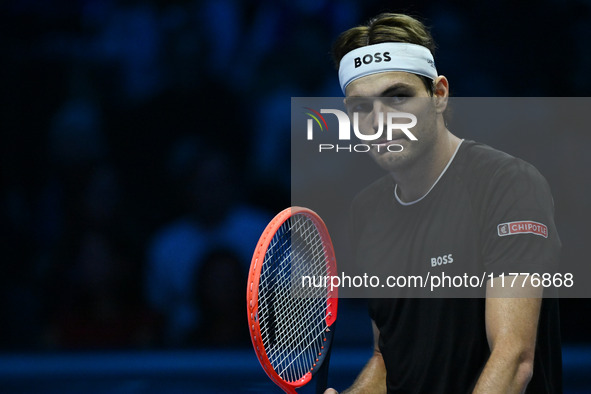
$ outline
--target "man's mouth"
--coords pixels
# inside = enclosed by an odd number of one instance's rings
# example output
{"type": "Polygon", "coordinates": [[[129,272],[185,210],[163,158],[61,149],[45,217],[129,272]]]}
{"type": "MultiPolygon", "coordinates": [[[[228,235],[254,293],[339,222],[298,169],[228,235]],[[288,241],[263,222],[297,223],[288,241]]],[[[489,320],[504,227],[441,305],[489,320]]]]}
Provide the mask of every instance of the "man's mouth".
{"type": "Polygon", "coordinates": [[[385,147],[392,144],[399,144],[404,141],[406,141],[406,138],[402,135],[400,136],[395,136],[394,135],[392,139],[379,139],[374,143],[377,145],[382,146],[380,147],[385,147]]]}

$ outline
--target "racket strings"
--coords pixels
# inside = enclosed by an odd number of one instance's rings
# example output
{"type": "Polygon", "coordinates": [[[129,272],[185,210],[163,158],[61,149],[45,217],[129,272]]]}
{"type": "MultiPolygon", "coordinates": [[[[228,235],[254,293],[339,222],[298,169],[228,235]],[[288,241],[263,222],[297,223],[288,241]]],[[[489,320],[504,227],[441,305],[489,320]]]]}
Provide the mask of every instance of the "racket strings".
{"type": "MultiPolygon", "coordinates": [[[[280,376],[293,364],[296,363],[296,375],[290,377],[294,380],[298,379],[310,370],[310,365],[314,365],[318,356],[320,356],[320,350],[322,350],[322,346],[320,341],[316,347],[318,353],[311,352],[309,347],[303,346],[303,343],[299,343],[293,346],[299,351],[296,355],[290,355],[291,362],[287,359],[284,360],[289,362],[281,371],[277,371],[280,376]]],[[[324,330],[311,340],[315,342],[323,338],[325,334],[324,330]]],[[[323,324],[319,321],[316,328],[323,324]]],[[[304,339],[310,340],[310,338],[306,338],[304,339]]]]}
{"type": "Polygon", "coordinates": [[[292,320],[298,324],[291,329],[292,336],[288,340],[292,341],[294,352],[290,357],[285,356],[279,363],[284,366],[282,370],[277,372],[281,375],[293,365],[296,372],[296,379],[310,370],[310,366],[314,365],[323,345],[322,341],[325,334],[326,301],[325,290],[322,286],[318,287],[302,286],[301,277],[305,274],[325,277],[326,273],[325,253],[318,233],[310,221],[301,216],[296,218],[292,224],[292,239],[297,245],[293,251],[292,267],[293,273],[292,277],[293,297],[303,302],[292,320]],[[314,333],[319,333],[314,337],[310,337],[314,333]]]}
{"type": "Polygon", "coordinates": [[[271,241],[262,266],[259,287],[259,322],[261,330],[261,336],[269,361],[275,370],[284,380],[295,381],[299,379],[313,368],[322,350],[326,333],[326,318],[328,303],[328,292],[326,284],[326,255],[321,237],[312,220],[304,215],[295,215],[281,226],[271,241]],[[304,286],[302,276],[317,278],[313,285],[304,286]]]}
{"type": "MultiPolygon", "coordinates": [[[[290,310],[295,313],[291,317],[291,321],[307,324],[303,326],[302,325],[296,326],[289,324],[283,324],[278,327],[276,334],[285,337],[284,344],[289,344],[289,349],[295,351],[299,350],[299,356],[306,350],[301,348],[303,343],[307,338],[302,335],[296,335],[299,333],[305,333],[316,328],[309,325],[314,321],[301,314],[307,309],[308,313],[313,311],[312,306],[314,300],[307,298],[300,299],[300,304],[303,301],[305,305],[301,306],[293,305],[293,301],[289,302],[291,298],[298,298],[304,296],[301,294],[293,294],[290,298],[283,297],[279,299],[279,310],[290,310]],[[287,300],[290,305],[284,305],[287,300]],[[280,304],[283,300],[283,305],[280,304]]],[[[288,367],[297,362],[296,368],[298,369],[297,374],[301,375],[307,371],[301,364],[300,358],[292,358],[290,362],[286,359],[276,360],[282,356],[282,352],[277,352],[272,361],[278,365],[282,365],[285,360],[287,367],[283,368],[280,372],[285,372],[288,367]]],[[[293,271],[292,278],[299,276],[296,267],[293,262],[298,261],[302,256],[297,256],[294,260],[292,257],[292,267],[293,271]]],[[[312,355],[306,354],[304,364],[308,364],[313,363],[312,355]]],[[[282,322],[286,323],[290,321],[291,316],[277,316],[282,322]]],[[[306,253],[302,258],[309,259],[306,253]]],[[[296,247],[295,250],[300,249],[296,247]]]]}
{"type": "Polygon", "coordinates": [[[291,328],[287,341],[292,343],[292,353],[285,355],[279,361],[279,365],[284,366],[278,373],[283,374],[290,372],[285,376],[296,379],[308,372],[315,362],[323,343],[315,341],[324,336],[326,309],[325,298],[318,298],[318,291],[313,288],[302,287],[298,280],[305,273],[318,275],[324,272],[314,272],[315,267],[309,263],[322,262],[321,268],[325,268],[323,248],[318,248],[321,243],[310,243],[307,234],[315,234],[310,226],[302,226],[302,222],[296,220],[291,229],[296,231],[291,237],[296,245],[293,249],[292,268],[293,272],[292,279],[292,297],[299,300],[300,304],[291,320],[296,323],[291,328]],[[319,334],[312,338],[313,333],[319,334]]]}

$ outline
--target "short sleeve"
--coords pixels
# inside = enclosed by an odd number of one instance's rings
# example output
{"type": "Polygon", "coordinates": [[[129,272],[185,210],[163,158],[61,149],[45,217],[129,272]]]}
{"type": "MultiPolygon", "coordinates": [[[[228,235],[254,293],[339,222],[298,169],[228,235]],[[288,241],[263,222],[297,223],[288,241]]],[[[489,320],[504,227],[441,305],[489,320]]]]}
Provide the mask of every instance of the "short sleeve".
{"type": "Polygon", "coordinates": [[[483,248],[483,261],[486,271],[496,274],[506,273],[536,273],[555,272],[557,268],[561,245],[554,221],[554,205],[549,185],[542,175],[531,165],[519,159],[513,158],[497,169],[491,178],[483,208],[483,226],[482,230],[483,248]]]}

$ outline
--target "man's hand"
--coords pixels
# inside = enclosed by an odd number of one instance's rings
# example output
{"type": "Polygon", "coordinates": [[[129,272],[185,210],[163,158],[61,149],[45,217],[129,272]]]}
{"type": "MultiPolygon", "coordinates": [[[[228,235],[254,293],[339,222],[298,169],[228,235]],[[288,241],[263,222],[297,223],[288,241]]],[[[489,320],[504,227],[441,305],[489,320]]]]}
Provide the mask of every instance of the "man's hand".
{"type": "MultiPolygon", "coordinates": [[[[374,353],[367,363],[364,368],[356,379],[352,386],[346,390],[341,394],[350,394],[373,393],[377,394],[382,393],[386,393],[386,371],[384,362],[380,352],[378,343],[379,339],[379,330],[372,320],[374,339],[374,353]]],[[[325,394],[339,394],[336,390],[330,388],[325,391],[325,394]]]]}

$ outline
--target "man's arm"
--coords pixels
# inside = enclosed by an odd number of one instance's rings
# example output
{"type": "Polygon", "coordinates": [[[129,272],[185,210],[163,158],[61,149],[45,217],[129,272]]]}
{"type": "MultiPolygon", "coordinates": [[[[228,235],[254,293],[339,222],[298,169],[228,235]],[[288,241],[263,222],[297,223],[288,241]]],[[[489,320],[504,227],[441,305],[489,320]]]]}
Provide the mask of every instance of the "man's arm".
{"type": "Polygon", "coordinates": [[[527,280],[525,286],[521,287],[525,277],[518,276],[512,288],[508,288],[507,277],[503,288],[501,278],[495,278],[488,282],[485,316],[486,331],[491,354],[477,382],[474,393],[520,393],[524,392],[533,374],[533,368],[537,329],[541,303],[542,289],[533,287],[527,280]]]}
{"type": "MultiPolygon", "coordinates": [[[[343,392],[342,394],[372,393],[387,393],[386,378],[386,368],[378,345],[379,335],[379,331],[373,321],[372,322],[374,339],[374,348],[372,356],[354,382],[352,386],[343,392]]],[[[332,389],[327,389],[324,394],[334,394],[337,392],[332,389]]]]}

